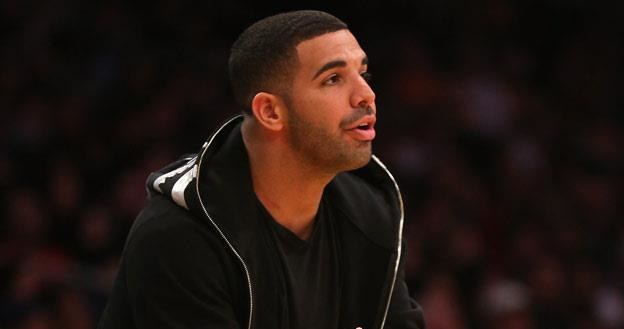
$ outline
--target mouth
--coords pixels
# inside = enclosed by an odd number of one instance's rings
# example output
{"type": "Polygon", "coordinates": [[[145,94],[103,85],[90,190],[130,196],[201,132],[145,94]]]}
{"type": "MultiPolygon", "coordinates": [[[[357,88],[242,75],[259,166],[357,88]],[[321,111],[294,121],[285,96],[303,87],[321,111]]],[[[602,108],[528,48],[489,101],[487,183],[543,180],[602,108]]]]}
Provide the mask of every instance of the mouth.
{"type": "Polygon", "coordinates": [[[372,128],[371,124],[367,123],[363,123],[361,124],[354,129],[356,129],[363,130],[367,130],[372,128]]]}
{"type": "Polygon", "coordinates": [[[360,141],[372,141],[375,137],[375,131],[374,127],[376,120],[375,116],[366,116],[359,120],[352,125],[346,128],[346,132],[353,138],[360,141]]]}

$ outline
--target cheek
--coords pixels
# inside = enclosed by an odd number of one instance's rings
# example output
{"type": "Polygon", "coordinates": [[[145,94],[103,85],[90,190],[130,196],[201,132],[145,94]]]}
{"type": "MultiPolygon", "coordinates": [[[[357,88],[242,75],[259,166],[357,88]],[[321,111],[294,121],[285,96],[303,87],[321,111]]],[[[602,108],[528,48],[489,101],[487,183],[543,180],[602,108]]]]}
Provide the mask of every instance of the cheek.
{"type": "Polygon", "coordinates": [[[348,99],[343,89],[339,88],[322,88],[318,89],[308,90],[308,92],[298,92],[293,100],[293,109],[298,117],[324,130],[337,130],[342,120],[350,114],[350,107],[348,99]]]}
{"type": "Polygon", "coordinates": [[[340,118],[348,114],[350,108],[348,98],[346,98],[340,93],[336,90],[331,92],[327,92],[315,95],[309,98],[309,101],[312,107],[313,107],[320,113],[329,118],[340,118]]]}

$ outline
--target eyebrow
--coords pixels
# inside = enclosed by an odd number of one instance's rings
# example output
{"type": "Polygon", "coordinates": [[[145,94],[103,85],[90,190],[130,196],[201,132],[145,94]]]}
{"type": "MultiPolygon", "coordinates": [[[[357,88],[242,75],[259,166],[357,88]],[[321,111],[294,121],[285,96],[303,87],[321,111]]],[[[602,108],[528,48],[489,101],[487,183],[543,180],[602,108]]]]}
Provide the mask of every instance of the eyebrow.
{"type": "MultiPolygon", "coordinates": [[[[337,67],[343,67],[347,66],[347,65],[346,61],[342,60],[335,60],[327,63],[322,66],[316,73],[312,79],[313,80],[315,79],[324,72],[337,67]]],[[[362,60],[361,65],[368,65],[368,57],[365,56],[362,60]]]]}

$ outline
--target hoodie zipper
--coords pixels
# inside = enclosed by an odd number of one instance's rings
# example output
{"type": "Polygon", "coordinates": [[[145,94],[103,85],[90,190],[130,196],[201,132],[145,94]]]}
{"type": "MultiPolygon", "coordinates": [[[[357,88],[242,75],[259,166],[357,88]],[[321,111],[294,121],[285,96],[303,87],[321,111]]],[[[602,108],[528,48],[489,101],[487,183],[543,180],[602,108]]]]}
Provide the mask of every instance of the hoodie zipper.
{"type": "Polygon", "coordinates": [[[396,191],[399,203],[400,217],[398,234],[397,255],[394,268],[394,274],[390,286],[388,294],[387,301],[380,327],[380,329],[384,328],[392,297],[393,293],[401,257],[402,247],[402,235],[404,219],[404,209],[403,202],[399,187],[395,180],[393,176],[382,162],[374,155],[372,155],[372,160],[384,170],[389,177],[393,184],[396,191]]]}
{"type": "MultiPolygon", "coordinates": [[[[204,146],[202,151],[199,157],[196,169],[196,191],[200,205],[205,215],[215,228],[218,233],[240,262],[245,273],[248,287],[249,297],[249,306],[248,329],[252,328],[253,309],[254,305],[253,299],[253,290],[250,273],[247,265],[241,256],[236,250],[216,223],[209,214],[206,208],[199,192],[200,170],[204,155],[210,146],[214,139],[223,129],[234,121],[239,120],[241,116],[237,116],[229,120],[218,129],[204,146]]],[[[398,234],[397,255],[394,268],[394,272],[388,293],[387,300],[380,327],[380,329],[384,328],[388,313],[399,267],[402,249],[402,235],[404,219],[404,209],[403,202],[399,187],[394,178],[385,165],[373,154],[371,159],[384,170],[392,182],[397,194],[399,203],[400,217],[398,234]]]]}
{"type": "Polygon", "coordinates": [[[247,265],[241,256],[236,250],[219,227],[209,214],[206,208],[199,192],[200,170],[204,155],[210,146],[214,139],[221,131],[225,127],[231,124],[233,121],[238,120],[241,116],[236,116],[225,123],[214,133],[208,142],[204,146],[199,158],[196,169],[196,183],[195,185],[199,203],[205,215],[215,228],[221,237],[232,251],[241,264],[245,273],[248,287],[249,297],[249,306],[248,329],[252,328],[253,309],[254,305],[253,291],[250,272],[247,265]]]}

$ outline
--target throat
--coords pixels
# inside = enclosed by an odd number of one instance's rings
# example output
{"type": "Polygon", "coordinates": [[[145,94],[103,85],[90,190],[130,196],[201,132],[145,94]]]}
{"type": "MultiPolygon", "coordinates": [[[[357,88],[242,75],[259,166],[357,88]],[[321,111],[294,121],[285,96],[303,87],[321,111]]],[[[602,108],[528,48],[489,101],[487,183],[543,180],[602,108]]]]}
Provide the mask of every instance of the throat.
{"type": "Polygon", "coordinates": [[[256,191],[257,198],[266,210],[275,221],[290,231],[302,240],[308,240],[313,230],[315,220],[319,207],[321,195],[316,198],[312,197],[305,197],[300,194],[294,193],[286,194],[276,198],[276,195],[269,195],[256,191]]]}

